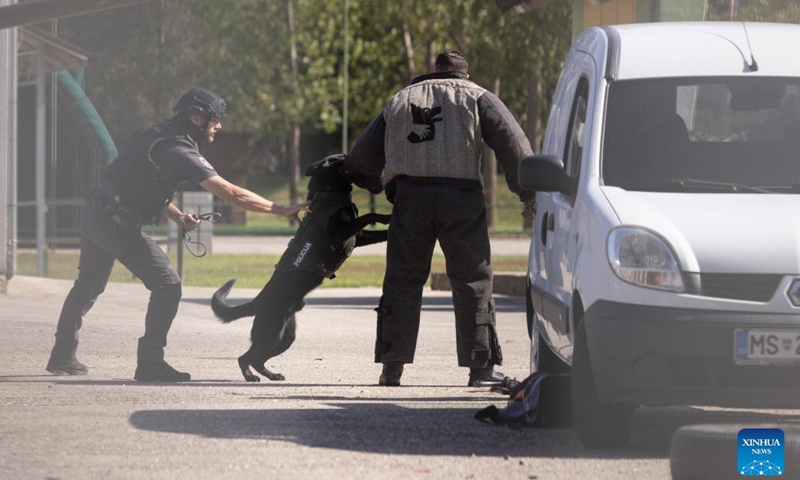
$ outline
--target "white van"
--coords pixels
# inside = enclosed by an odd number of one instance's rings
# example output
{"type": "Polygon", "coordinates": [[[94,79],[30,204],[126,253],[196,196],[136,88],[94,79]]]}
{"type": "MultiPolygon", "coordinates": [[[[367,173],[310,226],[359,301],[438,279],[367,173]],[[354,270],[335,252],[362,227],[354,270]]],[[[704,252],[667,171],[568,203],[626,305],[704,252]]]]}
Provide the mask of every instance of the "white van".
{"type": "Polygon", "coordinates": [[[708,23],[661,23],[590,28],[578,37],[569,53],[555,93],[541,155],[525,158],[520,165],[520,183],[537,192],[537,211],[530,249],[528,277],[532,370],[572,370],[574,422],[581,442],[590,447],[611,447],[626,444],[637,405],[708,405],[772,408],[800,408],[800,49],[800,26],[759,23],[708,23]]]}

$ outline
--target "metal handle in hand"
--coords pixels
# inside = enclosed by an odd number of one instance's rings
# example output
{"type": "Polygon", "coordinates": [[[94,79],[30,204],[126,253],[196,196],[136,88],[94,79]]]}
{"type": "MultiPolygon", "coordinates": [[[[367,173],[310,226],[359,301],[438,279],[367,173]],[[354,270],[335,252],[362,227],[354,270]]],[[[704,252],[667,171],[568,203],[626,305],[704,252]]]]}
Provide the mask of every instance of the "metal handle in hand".
{"type": "MultiPolygon", "coordinates": [[[[207,250],[204,244],[198,241],[192,241],[191,237],[185,229],[182,229],[182,236],[187,250],[192,255],[198,258],[205,256],[207,252],[207,250]],[[202,252],[198,254],[193,252],[191,247],[188,246],[191,244],[196,245],[198,251],[202,252]]],[[[196,220],[201,221],[207,221],[210,223],[217,223],[222,219],[222,215],[217,212],[206,213],[197,215],[194,214],[190,215],[196,220]]]]}

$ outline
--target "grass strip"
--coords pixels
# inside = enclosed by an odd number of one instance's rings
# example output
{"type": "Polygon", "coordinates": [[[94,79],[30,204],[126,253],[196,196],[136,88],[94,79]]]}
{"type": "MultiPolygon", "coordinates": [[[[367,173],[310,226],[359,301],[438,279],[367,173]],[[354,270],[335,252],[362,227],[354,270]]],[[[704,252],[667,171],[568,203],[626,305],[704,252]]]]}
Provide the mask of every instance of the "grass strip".
{"type": "MultiPolygon", "coordinates": [[[[196,258],[189,255],[184,256],[183,284],[187,286],[219,286],[231,278],[237,278],[237,287],[246,288],[261,288],[273,273],[275,265],[280,257],[276,255],[211,254],[202,258],[196,258]]],[[[338,272],[335,279],[323,281],[321,288],[343,288],[378,287],[382,285],[385,267],[385,256],[359,256],[350,257],[338,272]]],[[[78,251],[49,251],[47,262],[48,278],[73,279],[77,278],[78,251]]],[[[527,256],[494,256],[493,261],[493,271],[525,272],[527,268],[527,256]]],[[[18,252],[17,274],[31,276],[36,275],[36,252],[18,252]]],[[[112,282],[126,282],[139,281],[123,266],[116,261],[111,277],[112,282]]],[[[445,258],[440,255],[433,255],[431,272],[445,272],[445,258]]],[[[169,255],[174,269],[176,265],[175,255],[169,255]]]]}

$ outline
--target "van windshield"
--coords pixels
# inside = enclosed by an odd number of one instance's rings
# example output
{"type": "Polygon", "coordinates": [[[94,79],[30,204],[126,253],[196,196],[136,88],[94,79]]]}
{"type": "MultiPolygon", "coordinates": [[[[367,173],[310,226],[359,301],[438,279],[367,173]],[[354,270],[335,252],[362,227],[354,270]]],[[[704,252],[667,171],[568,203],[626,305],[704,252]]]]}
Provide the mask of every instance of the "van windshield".
{"type": "Polygon", "coordinates": [[[800,192],[800,79],[763,77],[738,78],[686,78],[612,82],[609,88],[602,162],[603,183],[629,190],[740,193],[800,192]]]}

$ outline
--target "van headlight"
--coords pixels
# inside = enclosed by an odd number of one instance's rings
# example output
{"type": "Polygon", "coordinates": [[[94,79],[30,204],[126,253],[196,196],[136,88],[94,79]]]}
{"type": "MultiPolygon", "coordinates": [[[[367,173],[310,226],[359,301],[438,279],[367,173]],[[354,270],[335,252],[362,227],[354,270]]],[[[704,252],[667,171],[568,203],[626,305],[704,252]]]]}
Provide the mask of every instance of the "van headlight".
{"type": "Polygon", "coordinates": [[[609,236],[608,247],[608,257],[612,268],[616,275],[624,281],[635,285],[678,292],[683,292],[685,288],[679,265],[670,248],[665,241],[650,231],[641,228],[622,227],[612,230],[609,236]]]}

